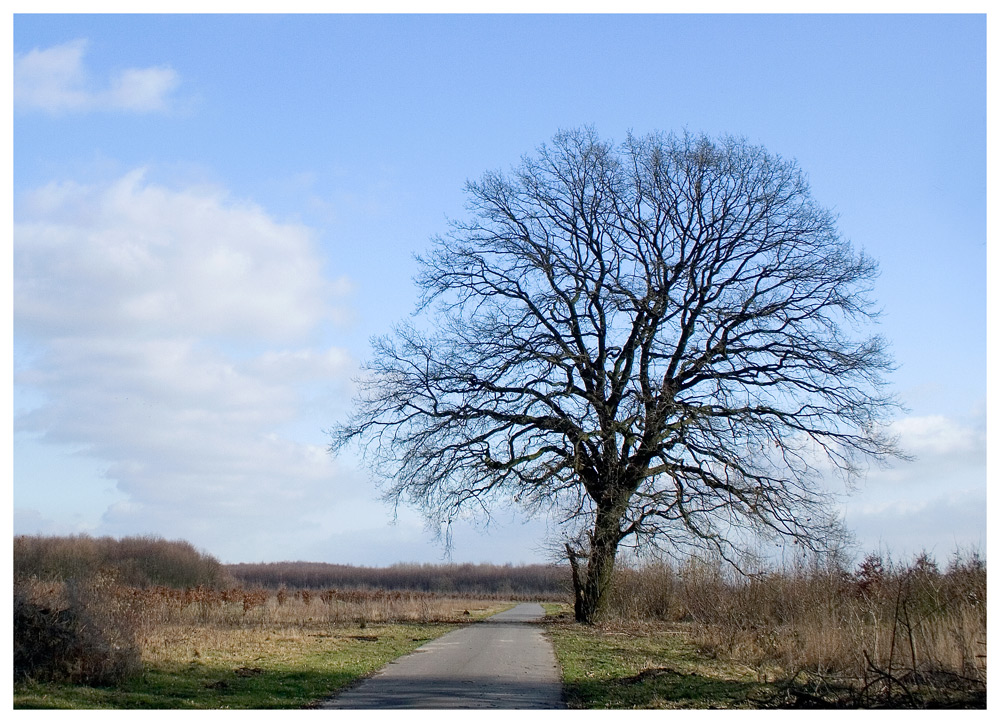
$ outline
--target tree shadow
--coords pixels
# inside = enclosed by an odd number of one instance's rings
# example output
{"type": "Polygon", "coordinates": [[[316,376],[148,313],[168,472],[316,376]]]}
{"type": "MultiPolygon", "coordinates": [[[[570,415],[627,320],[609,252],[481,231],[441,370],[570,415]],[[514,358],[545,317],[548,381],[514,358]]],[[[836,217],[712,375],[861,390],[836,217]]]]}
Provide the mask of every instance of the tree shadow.
{"type": "Polygon", "coordinates": [[[348,686],[358,676],[348,671],[340,672],[325,670],[266,670],[258,668],[199,665],[173,670],[149,670],[132,680],[115,685],[103,686],[52,684],[22,686],[15,708],[32,709],[279,709],[310,707],[348,686]]]}
{"type": "Polygon", "coordinates": [[[855,709],[981,709],[986,707],[986,685],[946,686],[925,685],[912,688],[906,696],[890,693],[864,695],[856,686],[823,684],[822,688],[790,680],[770,682],[753,682],[706,676],[669,667],[655,667],[626,677],[597,678],[564,684],[564,695],[570,708],[673,708],[814,709],[840,710],[855,709]]]}

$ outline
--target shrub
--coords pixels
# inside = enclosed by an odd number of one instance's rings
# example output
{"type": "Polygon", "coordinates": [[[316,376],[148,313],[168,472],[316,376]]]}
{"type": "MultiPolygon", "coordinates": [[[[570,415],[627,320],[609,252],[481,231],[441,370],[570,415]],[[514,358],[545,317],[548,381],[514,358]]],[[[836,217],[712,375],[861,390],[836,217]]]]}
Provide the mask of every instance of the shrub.
{"type": "Polygon", "coordinates": [[[83,581],[73,580],[62,586],[39,586],[36,581],[15,581],[13,613],[14,621],[14,678],[104,685],[122,682],[141,671],[141,656],[138,642],[139,618],[129,599],[104,575],[83,581]]]}

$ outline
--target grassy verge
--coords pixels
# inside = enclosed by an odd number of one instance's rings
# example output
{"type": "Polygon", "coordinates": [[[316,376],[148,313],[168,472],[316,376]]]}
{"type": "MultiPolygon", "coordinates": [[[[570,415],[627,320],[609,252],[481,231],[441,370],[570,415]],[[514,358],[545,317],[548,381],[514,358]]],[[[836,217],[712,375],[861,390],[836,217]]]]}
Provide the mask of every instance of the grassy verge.
{"type": "Polygon", "coordinates": [[[548,633],[562,669],[564,696],[570,709],[744,709],[807,708],[845,709],[862,708],[986,708],[985,686],[976,685],[974,680],[908,676],[905,672],[893,680],[891,689],[874,671],[867,690],[859,691],[859,682],[800,670],[790,673],[774,666],[750,666],[696,645],[691,629],[681,624],[632,621],[626,624],[587,626],[574,623],[570,605],[546,605],[548,633]]]}
{"type": "MultiPolygon", "coordinates": [[[[14,708],[87,709],[264,709],[309,707],[403,654],[459,626],[450,623],[358,624],[332,624],[306,620],[298,625],[262,625],[249,628],[231,628],[215,625],[160,625],[147,638],[143,647],[143,675],[112,688],[49,683],[17,684],[14,688],[14,708]]],[[[468,620],[479,619],[511,606],[500,604],[471,610],[468,620]]]]}
{"type": "Polygon", "coordinates": [[[581,625],[574,623],[568,606],[546,606],[550,621],[548,629],[563,673],[564,694],[569,707],[578,709],[759,708],[764,700],[773,697],[772,685],[759,681],[754,672],[746,667],[715,660],[707,660],[700,655],[683,630],[675,626],[648,624],[623,627],[581,625]]]}

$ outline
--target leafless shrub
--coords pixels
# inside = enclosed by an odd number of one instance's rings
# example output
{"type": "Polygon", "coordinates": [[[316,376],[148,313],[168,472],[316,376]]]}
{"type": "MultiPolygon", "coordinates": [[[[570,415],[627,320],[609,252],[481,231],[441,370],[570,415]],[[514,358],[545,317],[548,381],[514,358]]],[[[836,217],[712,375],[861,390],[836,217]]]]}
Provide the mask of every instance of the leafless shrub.
{"type": "Polygon", "coordinates": [[[74,579],[63,585],[39,584],[34,580],[16,580],[14,589],[14,679],[52,680],[94,684],[109,684],[124,681],[141,671],[140,636],[144,622],[141,610],[109,574],[101,574],[85,580],[74,579]]]}

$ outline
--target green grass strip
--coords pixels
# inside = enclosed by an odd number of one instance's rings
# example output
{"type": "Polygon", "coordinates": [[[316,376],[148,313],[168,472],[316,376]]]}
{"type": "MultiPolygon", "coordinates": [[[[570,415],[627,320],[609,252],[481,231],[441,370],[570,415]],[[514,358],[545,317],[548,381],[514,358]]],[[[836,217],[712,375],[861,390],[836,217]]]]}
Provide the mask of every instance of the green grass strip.
{"type": "Polygon", "coordinates": [[[630,629],[580,625],[570,621],[571,614],[552,608],[549,615],[559,614],[547,629],[562,670],[565,697],[569,707],[578,709],[757,708],[770,691],[767,684],[758,682],[748,669],[707,659],[700,655],[682,629],[650,626],[630,629]]]}

